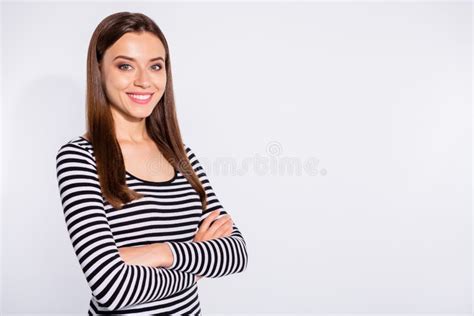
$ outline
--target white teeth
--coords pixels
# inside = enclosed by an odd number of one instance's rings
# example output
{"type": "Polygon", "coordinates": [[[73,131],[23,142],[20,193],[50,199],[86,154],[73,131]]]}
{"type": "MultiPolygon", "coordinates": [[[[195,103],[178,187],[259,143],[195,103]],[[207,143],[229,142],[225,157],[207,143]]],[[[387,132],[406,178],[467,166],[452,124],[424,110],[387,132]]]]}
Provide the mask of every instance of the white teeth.
{"type": "Polygon", "coordinates": [[[150,98],[151,96],[151,94],[145,95],[140,95],[128,94],[133,98],[135,98],[141,100],[146,100],[150,98]]]}

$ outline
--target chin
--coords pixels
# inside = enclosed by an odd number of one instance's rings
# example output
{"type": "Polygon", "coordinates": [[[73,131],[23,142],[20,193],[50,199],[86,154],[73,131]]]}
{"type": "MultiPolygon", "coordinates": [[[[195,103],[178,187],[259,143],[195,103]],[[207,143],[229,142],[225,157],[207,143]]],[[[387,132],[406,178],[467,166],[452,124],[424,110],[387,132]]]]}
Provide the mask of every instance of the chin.
{"type": "Polygon", "coordinates": [[[151,111],[150,113],[142,114],[144,113],[140,114],[137,114],[133,115],[134,118],[139,119],[144,119],[150,116],[151,115],[151,111]]]}

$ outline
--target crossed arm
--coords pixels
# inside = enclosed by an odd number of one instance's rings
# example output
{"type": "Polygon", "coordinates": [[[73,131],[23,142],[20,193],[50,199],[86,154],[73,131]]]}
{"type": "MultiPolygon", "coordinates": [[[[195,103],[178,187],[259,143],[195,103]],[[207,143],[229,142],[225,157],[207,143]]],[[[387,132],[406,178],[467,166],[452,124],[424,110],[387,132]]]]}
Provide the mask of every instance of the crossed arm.
{"type": "Polygon", "coordinates": [[[56,172],[63,213],[68,234],[75,254],[93,295],[100,306],[113,311],[165,298],[191,286],[197,281],[196,276],[218,277],[241,272],[247,268],[248,257],[245,240],[237,227],[233,223],[230,236],[212,238],[208,228],[202,229],[203,224],[208,225],[213,218],[206,220],[213,211],[221,209],[220,214],[227,214],[218,200],[203,169],[189,148],[187,150],[189,157],[205,188],[208,204],[201,217],[199,230],[193,242],[180,242],[174,241],[140,247],[118,248],[111,230],[105,209],[103,197],[93,154],[79,144],[69,142],[59,148],[56,158],[56,172]],[[122,257],[127,258],[140,264],[127,263],[122,257]],[[129,291],[123,289],[134,289],[129,291]]]}
{"type": "MultiPolygon", "coordinates": [[[[166,243],[154,243],[148,245],[132,247],[124,247],[118,248],[120,256],[128,264],[139,265],[153,267],[161,267],[168,268],[173,265],[174,261],[173,253],[170,246],[166,243]]],[[[233,223],[228,213],[216,220],[220,212],[217,209],[204,219],[202,220],[193,242],[197,242],[230,236],[233,229],[232,225],[233,223]]],[[[203,276],[196,276],[196,281],[203,276]]]]}
{"type": "Polygon", "coordinates": [[[131,249],[121,249],[126,261],[131,256],[133,260],[154,266],[167,267],[170,271],[174,271],[215,278],[244,271],[248,264],[248,258],[246,242],[242,234],[237,227],[231,220],[225,225],[225,218],[230,219],[229,215],[221,204],[212,187],[205,171],[194,153],[189,146],[185,146],[188,158],[193,168],[203,185],[208,203],[200,218],[199,229],[195,236],[193,242],[187,242],[169,241],[131,249]],[[211,222],[218,217],[220,218],[215,223],[211,222]]]}

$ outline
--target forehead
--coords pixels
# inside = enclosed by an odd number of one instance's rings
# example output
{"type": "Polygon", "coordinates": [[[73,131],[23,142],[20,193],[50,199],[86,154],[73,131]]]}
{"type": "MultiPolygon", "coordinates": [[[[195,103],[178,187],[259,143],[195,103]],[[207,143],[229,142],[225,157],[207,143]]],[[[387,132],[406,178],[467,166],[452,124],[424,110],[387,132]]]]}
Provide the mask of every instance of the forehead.
{"type": "Polygon", "coordinates": [[[125,55],[131,58],[148,60],[155,57],[162,57],[165,59],[166,52],[164,46],[159,38],[155,35],[149,32],[137,33],[133,33],[129,32],[120,37],[113,45],[106,50],[104,58],[112,60],[116,55],[125,55]]]}

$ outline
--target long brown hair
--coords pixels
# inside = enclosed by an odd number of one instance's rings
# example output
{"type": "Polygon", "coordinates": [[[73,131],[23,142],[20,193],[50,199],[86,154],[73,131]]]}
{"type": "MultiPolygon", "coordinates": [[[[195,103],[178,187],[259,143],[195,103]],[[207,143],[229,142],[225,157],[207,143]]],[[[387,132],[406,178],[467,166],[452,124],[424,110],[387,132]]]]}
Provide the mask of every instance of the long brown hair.
{"type": "Polygon", "coordinates": [[[122,154],[115,132],[113,119],[109,104],[102,83],[99,65],[107,49],[115,43],[120,37],[129,32],[149,32],[157,36],[161,41],[166,51],[165,62],[167,81],[164,94],[152,112],[145,120],[147,133],[173,167],[184,175],[199,195],[204,211],[206,207],[206,195],[201,182],[193,170],[186,153],[177,120],[173,90],[169,48],[165,37],[160,29],[153,20],[141,13],[119,12],[104,18],[94,31],[89,44],[87,62],[87,82],[86,101],[87,121],[86,128],[88,137],[93,146],[99,180],[103,195],[112,206],[118,209],[123,207],[123,204],[144,196],[126,186],[126,171],[122,154]]]}

